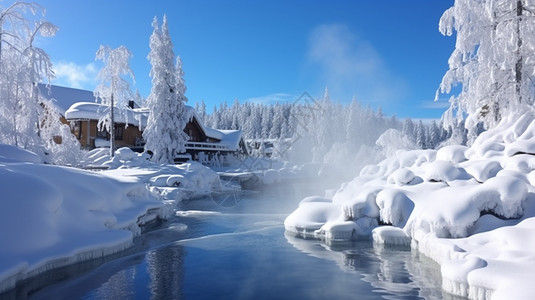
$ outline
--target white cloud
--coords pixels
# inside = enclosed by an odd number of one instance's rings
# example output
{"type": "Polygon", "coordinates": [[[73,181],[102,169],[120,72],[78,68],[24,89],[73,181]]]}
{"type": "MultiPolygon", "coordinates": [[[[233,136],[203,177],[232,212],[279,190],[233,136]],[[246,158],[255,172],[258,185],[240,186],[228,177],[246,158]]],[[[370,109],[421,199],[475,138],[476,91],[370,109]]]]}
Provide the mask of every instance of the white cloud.
{"type": "Polygon", "coordinates": [[[97,77],[97,72],[98,72],[94,63],[90,63],[85,65],[78,65],[73,62],[58,62],[53,64],[53,67],[56,77],[53,82],[55,84],[74,88],[87,89],[93,89],[96,83],[97,77]]]}
{"type": "Polygon", "coordinates": [[[406,92],[406,86],[403,80],[395,77],[388,69],[380,55],[370,42],[360,39],[349,30],[346,25],[332,24],[318,26],[310,33],[307,57],[309,65],[313,67],[311,71],[318,81],[328,86],[332,96],[338,94],[349,99],[336,99],[349,101],[354,94],[358,99],[367,102],[376,102],[384,104],[395,99],[401,99],[406,92]]]}
{"type": "Polygon", "coordinates": [[[424,108],[429,109],[446,109],[450,107],[449,99],[447,98],[440,98],[435,101],[423,101],[421,106],[424,108]]]}
{"type": "Polygon", "coordinates": [[[279,102],[289,102],[294,101],[298,98],[294,95],[285,93],[275,93],[267,95],[249,98],[244,101],[246,102],[262,104],[273,104],[279,102]]]}

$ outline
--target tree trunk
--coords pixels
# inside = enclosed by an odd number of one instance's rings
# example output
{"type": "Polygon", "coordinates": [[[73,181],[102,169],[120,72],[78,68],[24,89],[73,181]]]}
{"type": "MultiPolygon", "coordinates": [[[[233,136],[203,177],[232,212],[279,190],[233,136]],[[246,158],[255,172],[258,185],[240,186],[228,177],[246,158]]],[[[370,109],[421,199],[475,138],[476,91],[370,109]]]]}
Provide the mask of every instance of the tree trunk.
{"type": "Polygon", "coordinates": [[[112,89],[111,99],[110,112],[110,123],[111,121],[110,128],[110,156],[113,157],[114,155],[115,141],[115,137],[114,130],[115,132],[114,119],[114,106],[113,87],[112,89]]]}
{"type": "Polygon", "coordinates": [[[521,51],[522,43],[522,39],[521,34],[520,25],[522,21],[523,9],[523,5],[521,0],[517,0],[516,16],[517,26],[516,30],[517,38],[517,47],[515,55],[517,60],[515,66],[515,88],[517,96],[518,102],[522,104],[522,96],[521,92],[522,82],[522,69],[523,61],[521,51]]]}

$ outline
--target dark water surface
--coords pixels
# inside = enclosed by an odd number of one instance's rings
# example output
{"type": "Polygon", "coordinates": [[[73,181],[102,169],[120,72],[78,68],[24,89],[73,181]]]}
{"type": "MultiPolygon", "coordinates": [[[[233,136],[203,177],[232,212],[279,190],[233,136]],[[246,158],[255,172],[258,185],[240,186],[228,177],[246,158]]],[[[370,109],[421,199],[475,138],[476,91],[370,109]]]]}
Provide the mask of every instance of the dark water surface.
{"type": "Polygon", "coordinates": [[[283,221],[305,195],[321,194],[317,185],[296,184],[269,188],[255,194],[246,195],[237,206],[223,207],[211,198],[193,200],[180,204],[176,216],[145,233],[136,240],[134,248],[126,255],[109,261],[70,267],[67,278],[26,295],[32,299],[273,299],[454,299],[442,292],[439,265],[411,251],[375,248],[369,240],[328,246],[317,240],[305,240],[285,235],[283,221]]]}

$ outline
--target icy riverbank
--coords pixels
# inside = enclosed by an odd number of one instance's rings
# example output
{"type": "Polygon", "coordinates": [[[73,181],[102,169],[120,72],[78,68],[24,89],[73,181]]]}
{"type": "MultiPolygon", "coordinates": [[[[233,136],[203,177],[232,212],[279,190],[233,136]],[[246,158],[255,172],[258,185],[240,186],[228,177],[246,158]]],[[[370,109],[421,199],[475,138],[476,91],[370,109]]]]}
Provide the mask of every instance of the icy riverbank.
{"type": "Polygon", "coordinates": [[[13,288],[18,282],[48,270],[119,252],[131,246],[134,236],[140,234],[140,226],[157,218],[166,218],[171,215],[173,202],[209,193],[211,183],[217,176],[214,172],[196,163],[164,166],[154,166],[142,156],[127,150],[118,150],[116,158],[109,162],[116,169],[100,172],[91,172],[73,168],[41,164],[41,159],[32,153],[8,145],[0,145],[0,189],[2,193],[0,204],[0,285],[0,292],[13,288]]]}
{"type": "Polygon", "coordinates": [[[535,270],[535,155],[535,117],[532,112],[505,118],[499,126],[480,135],[471,148],[460,146],[447,146],[437,150],[423,150],[401,151],[378,164],[365,168],[357,178],[341,187],[332,198],[313,197],[304,199],[299,206],[285,221],[286,230],[297,235],[305,235],[330,240],[340,240],[372,237],[375,243],[410,245],[442,265],[443,289],[450,293],[476,299],[530,299],[535,292],[535,288],[531,283],[535,270]]]}

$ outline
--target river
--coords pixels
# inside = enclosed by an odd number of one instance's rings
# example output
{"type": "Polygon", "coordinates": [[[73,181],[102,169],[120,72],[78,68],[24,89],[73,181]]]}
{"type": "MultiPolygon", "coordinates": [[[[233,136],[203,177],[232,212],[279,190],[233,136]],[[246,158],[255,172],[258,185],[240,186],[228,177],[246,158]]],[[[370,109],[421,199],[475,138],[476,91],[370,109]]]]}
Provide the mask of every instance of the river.
{"type": "Polygon", "coordinates": [[[461,299],[442,293],[439,265],[413,251],[405,249],[386,249],[375,247],[369,240],[332,245],[327,245],[321,241],[296,238],[285,234],[283,224],[287,215],[293,211],[304,196],[321,194],[321,184],[293,184],[268,187],[258,192],[245,194],[238,203],[228,202],[220,206],[221,200],[209,197],[181,202],[177,208],[176,216],[146,229],[128,252],[117,256],[71,266],[37,279],[43,287],[29,291],[23,287],[17,288],[17,298],[41,299],[461,299]]]}

